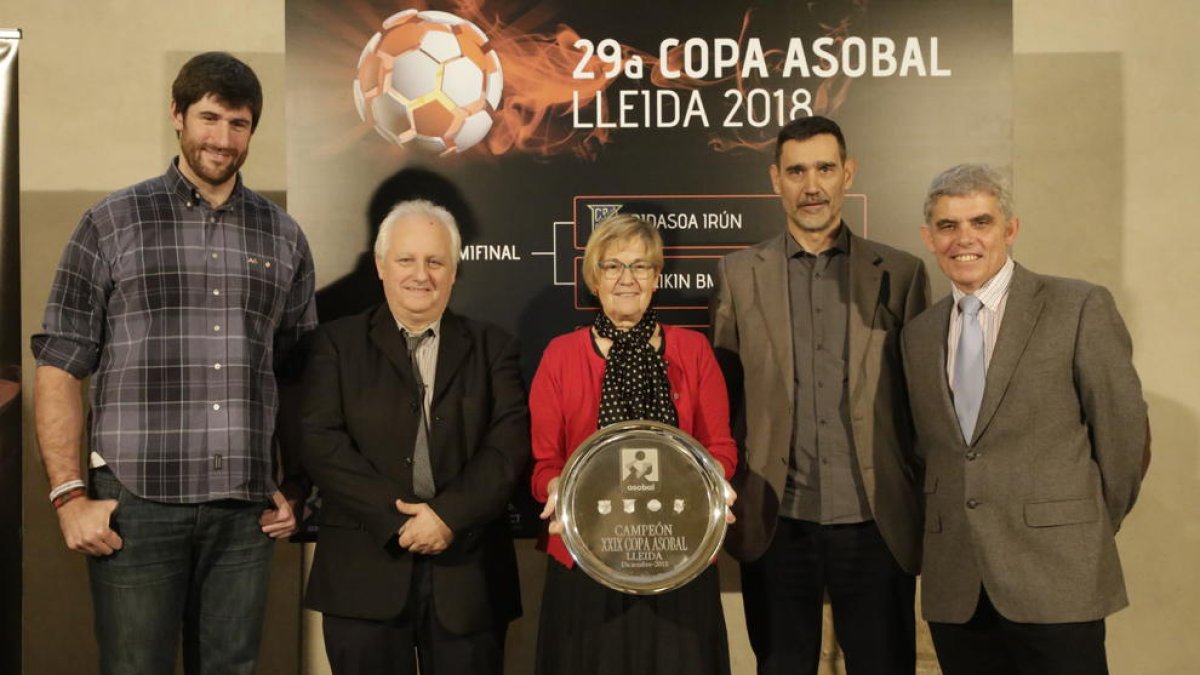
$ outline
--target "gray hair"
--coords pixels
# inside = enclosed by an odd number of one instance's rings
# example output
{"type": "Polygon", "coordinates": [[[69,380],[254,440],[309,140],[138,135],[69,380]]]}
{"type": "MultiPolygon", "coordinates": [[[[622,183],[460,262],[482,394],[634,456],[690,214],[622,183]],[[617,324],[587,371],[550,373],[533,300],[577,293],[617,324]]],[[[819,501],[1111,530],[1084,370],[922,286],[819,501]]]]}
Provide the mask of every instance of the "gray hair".
{"type": "Polygon", "coordinates": [[[934,206],[942,196],[961,197],[977,192],[991,195],[995,197],[1006,220],[1012,218],[1012,198],[1007,182],[1001,174],[986,164],[967,164],[956,165],[938,174],[930,184],[924,204],[924,218],[926,223],[930,222],[934,206]]]}
{"type": "Polygon", "coordinates": [[[391,230],[399,220],[412,216],[425,216],[436,220],[446,228],[450,239],[452,264],[456,269],[460,261],[461,251],[461,237],[454,216],[444,208],[424,199],[414,199],[400,202],[395,205],[381,223],[374,245],[374,253],[377,258],[384,258],[389,247],[391,230]]]}
{"type": "Polygon", "coordinates": [[[663,240],[657,228],[643,219],[629,214],[615,213],[596,225],[589,237],[583,259],[583,276],[586,285],[593,293],[597,292],[599,280],[599,268],[600,258],[612,244],[638,238],[643,242],[649,262],[661,271],[664,263],[663,240]]]}

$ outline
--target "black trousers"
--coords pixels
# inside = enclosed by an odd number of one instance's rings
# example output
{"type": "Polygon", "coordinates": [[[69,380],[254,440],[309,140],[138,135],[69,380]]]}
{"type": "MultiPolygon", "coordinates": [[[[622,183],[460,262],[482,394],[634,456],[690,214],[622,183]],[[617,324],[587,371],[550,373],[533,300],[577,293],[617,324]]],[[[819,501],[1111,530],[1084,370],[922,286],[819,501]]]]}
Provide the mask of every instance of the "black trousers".
{"type": "Polygon", "coordinates": [[[1041,624],[1016,623],[1004,618],[994,607],[985,591],[981,588],[976,612],[966,624],[930,623],[931,633],[943,675],[1108,675],[1105,645],[1105,626],[1103,620],[1073,623],[1041,624]]]}
{"type": "Polygon", "coordinates": [[[873,522],[847,525],[827,525],[781,518],[770,546],[762,558],[742,565],[743,598],[750,642],[755,653],[760,675],[816,675],[819,665],[824,598],[827,593],[831,601],[835,633],[844,653],[848,675],[912,675],[915,671],[915,578],[904,571],[894,559],[873,522]]]}
{"type": "Polygon", "coordinates": [[[404,613],[396,618],[384,621],[323,615],[323,629],[326,649],[333,675],[417,675],[419,662],[419,675],[457,675],[462,674],[499,675],[503,674],[503,650],[507,624],[502,624],[491,630],[465,635],[450,634],[438,621],[433,603],[430,561],[418,558],[413,567],[412,594],[404,613]]]}

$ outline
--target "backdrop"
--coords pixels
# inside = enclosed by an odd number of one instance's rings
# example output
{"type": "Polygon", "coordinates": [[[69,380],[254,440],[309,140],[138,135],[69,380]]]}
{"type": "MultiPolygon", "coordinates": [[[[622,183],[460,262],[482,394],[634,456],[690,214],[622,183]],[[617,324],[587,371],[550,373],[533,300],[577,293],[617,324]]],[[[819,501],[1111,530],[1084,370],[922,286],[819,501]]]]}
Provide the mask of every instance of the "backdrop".
{"type": "MultiPolygon", "coordinates": [[[[549,338],[589,321],[597,306],[578,273],[582,251],[593,225],[616,210],[652,218],[664,235],[667,257],[655,303],[664,322],[703,328],[716,258],[779,232],[784,220],[766,174],[778,128],[794,117],[821,114],[838,120],[861,167],[844,214],[854,231],[914,251],[921,249],[917,233],[924,188],[937,171],[964,160],[987,161],[1007,168],[1011,160],[1011,3],[1007,0],[931,0],[771,2],[515,1],[395,2],[303,0],[287,3],[288,207],[310,237],[317,261],[321,320],[356,312],[383,300],[369,248],[378,221],[397,200],[419,195],[446,205],[457,217],[464,236],[463,260],[451,307],[514,331],[521,338],[523,370],[530,377],[549,338]]],[[[528,505],[514,511],[514,526],[526,534],[537,528],[528,505]]]]}

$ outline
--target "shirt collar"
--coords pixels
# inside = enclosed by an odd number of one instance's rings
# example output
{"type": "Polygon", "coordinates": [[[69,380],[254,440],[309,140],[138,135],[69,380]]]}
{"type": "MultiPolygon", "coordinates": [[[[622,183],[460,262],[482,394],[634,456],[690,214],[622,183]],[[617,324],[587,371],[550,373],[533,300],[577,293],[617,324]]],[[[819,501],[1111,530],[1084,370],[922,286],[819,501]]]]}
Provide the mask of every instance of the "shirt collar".
{"type": "MultiPolygon", "coordinates": [[[[849,252],[850,241],[848,232],[848,228],[844,222],[838,224],[838,232],[833,241],[831,246],[819,255],[839,253],[845,254],[849,252]]],[[[785,235],[785,253],[788,258],[794,257],[798,255],[813,255],[804,250],[796,241],[789,230],[785,235]]]]}
{"type": "MultiPolygon", "coordinates": [[[[166,172],[163,177],[169,191],[181,200],[190,208],[205,201],[198,190],[182,173],[177,165],[181,157],[177,156],[172,159],[166,172]]],[[[222,208],[229,206],[241,197],[243,188],[242,178],[239,170],[235,178],[235,185],[228,199],[222,204],[222,208]]]]}
{"type": "Polygon", "coordinates": [[[424,327],[424,329],[415,332],[410,330],[401,322],[397,319],[394,319],[399,330],[403,336],[422,334],[428,332],[431,338],[436,339],[440,336],[440,326],[442,319],[439,319],[424,327]]]}
{"type": "MultiPolygon", "coordinates": [[[[1007,293],[1011,282],[1015,266],[1013,259],[1009,256],[1000,270],[972,294],[990,311],[996,312],[1001,301],[1007,293]]],[[[953,299],[957,310],[959,300],[969,294],[959,290],[952,282],[951,286],[953,299]]]]}

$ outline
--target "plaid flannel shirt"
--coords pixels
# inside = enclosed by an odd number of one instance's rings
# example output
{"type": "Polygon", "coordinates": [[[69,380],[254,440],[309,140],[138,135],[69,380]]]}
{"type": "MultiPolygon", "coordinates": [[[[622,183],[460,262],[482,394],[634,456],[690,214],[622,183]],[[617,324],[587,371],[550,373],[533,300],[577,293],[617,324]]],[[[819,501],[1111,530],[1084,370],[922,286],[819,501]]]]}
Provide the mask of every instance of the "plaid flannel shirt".
{"type": "Polygon", "coordinates": [[[278,404],[276,371],[303,334],[315,326],[314,268],[307,242],[297,223],[280,208],[242,185],[240,174],[229,200],[213,210],[172,163],[164,175],[113,193],[85,213],[62,254],[44,316],[43,330],[30,341],[38,364],[55,366],[81,379],[91,374],[90,450],[100,455],[126,489],[146,499],[172,503],[197,503],[227,498],[254,501],[268,498],[276,488],[273,438],[278,404]]]}

